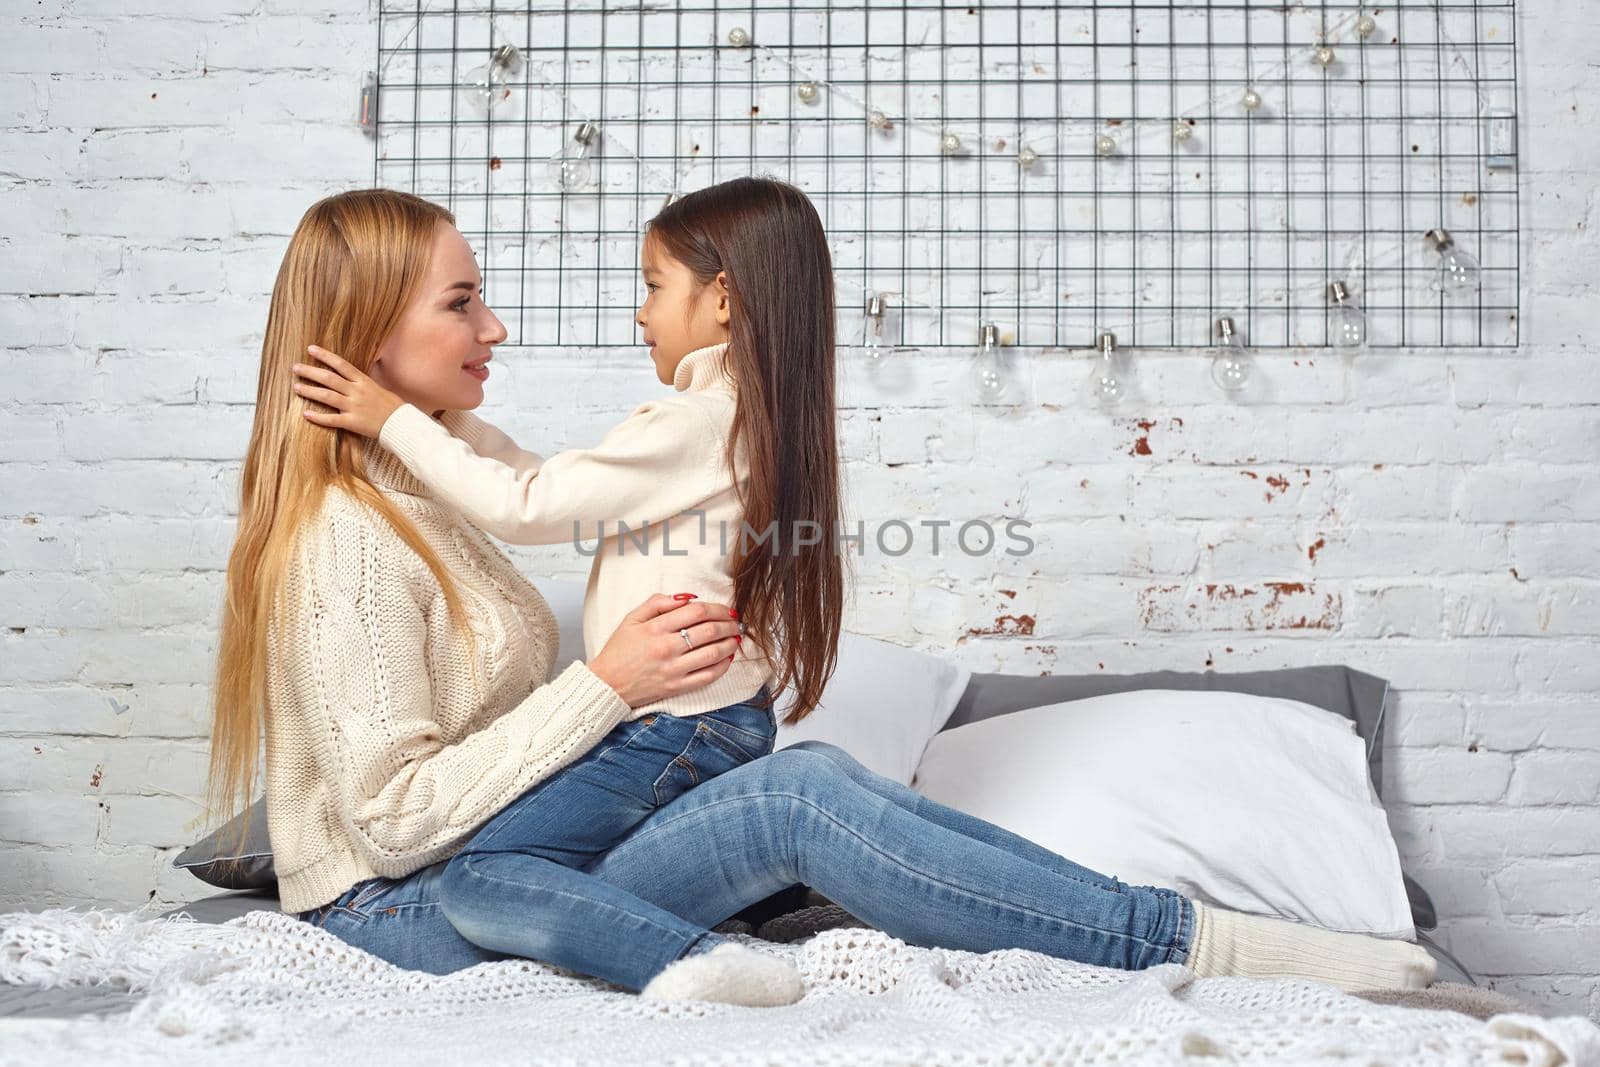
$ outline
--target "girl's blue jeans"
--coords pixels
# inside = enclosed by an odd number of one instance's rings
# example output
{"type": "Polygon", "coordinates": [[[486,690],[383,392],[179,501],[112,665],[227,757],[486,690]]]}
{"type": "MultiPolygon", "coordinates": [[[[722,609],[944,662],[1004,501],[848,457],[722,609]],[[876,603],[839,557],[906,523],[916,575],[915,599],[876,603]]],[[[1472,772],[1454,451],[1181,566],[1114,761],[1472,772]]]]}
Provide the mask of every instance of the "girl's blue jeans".
{"type": "Polygon", "coordinates": [[[915,945],[976,951],[1021,948],[1106,967],[1136,969],[1187,959],[1195,922],[1192,902],[1172,889],[1127,884],[1072,862],[1003,829],[934,802],[867,770],[839,748],[810,741],[758,758],[763,724],[749,704],[716,712],[683,719],[662,715],[625,724],[579,764],[591,767],[581,786],[559,786],[565,771],[531,790],[482,827],[457,855],[399,879],[368,879],[301,917],[396,965],[440,974],[509,955],[535,958],[637,991],[669,963],[725,940],[708,929],[756,902],[797,883],[809,885],[868,924],[915,945]],[[592,855],[586,852],[593,790],[615,790],[610,807],[652,809],[620,841],[592,855]],[[631,762],[651,751],[654,760],[676,747],[660,774],[642,790],[631,762]]]}

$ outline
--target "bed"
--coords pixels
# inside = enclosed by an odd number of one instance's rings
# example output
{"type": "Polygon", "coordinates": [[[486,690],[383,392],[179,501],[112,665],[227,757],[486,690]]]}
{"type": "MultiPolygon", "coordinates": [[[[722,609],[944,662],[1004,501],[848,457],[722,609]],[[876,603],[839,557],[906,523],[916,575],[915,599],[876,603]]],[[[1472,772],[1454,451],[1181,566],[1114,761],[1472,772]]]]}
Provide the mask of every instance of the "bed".
{"type": "MultiPolygon", "coordinates": [[[[1017,950],[978,954],[910,946],[864,925],[803,886],[741,912],[719,929],[760,949],[792,958],[808,982],[804,1001],[778,1010],[653,1004],[599,981],[530,961],[491,963],[443,977],[398,970],[280,912],[270,889],[213,893],[165,914],[51,910],[0,915],[0,1064],[108,1060],[127,1063],[322,1056],[344,1063],[637,1063],[1177,1063],[1191,1060],[1408,1064],[1600,1062],[1600,1029],[1581,1017],[1548,1018],[1497,993],[1448,980],[1422,991],[1349,994],[1315,982],[1195,977],[1178,964],[1125,973],[1017,950]]],[[[1351,717],[1366,745],[1377,782],[1387,683],[1341,666],[1229,675],[1162,673],[1115,678],[970,675],[944,730],[1045,703],[1129,688],[1221,688],[1292,695],[1351,717]]],[[[1419,885],[1408,884],[1419,929],[1433,926],[1432,906],[1419,885]]]]}
{"type": "Polygon", "coordinates": [[[1198,979],[1178,964],[1125,973],[1014,950],[981,954],[910,947],[880,932],[853,926],[832,907],[810,908],[767,921],[756,936],[727,931],[752,945],[793,959],[807,981],[807,996],[795,1006],[771,1009],[651,1003],[603,983],[528,961],[489,963],[444,977],[401,971],[271,907],[264,895],[229,894],[199,902],[171,918],[145,918],[123,913],[54,911],[0,917],[0,978],[33,981],[0,987],[0,1064],[112,1061],[122,1064],[324,1059],[342,1064],[669,1063],[696,1064],[993,1064],[1250,1062],[1427,1064],[1583,1064],[1600,1055],[1600,1029],[1580,1017],[1542,1018],[1495,994],[1447,983],[1410,994],[1354,995],[1318,983],[1224,978],[1198,979]]]}

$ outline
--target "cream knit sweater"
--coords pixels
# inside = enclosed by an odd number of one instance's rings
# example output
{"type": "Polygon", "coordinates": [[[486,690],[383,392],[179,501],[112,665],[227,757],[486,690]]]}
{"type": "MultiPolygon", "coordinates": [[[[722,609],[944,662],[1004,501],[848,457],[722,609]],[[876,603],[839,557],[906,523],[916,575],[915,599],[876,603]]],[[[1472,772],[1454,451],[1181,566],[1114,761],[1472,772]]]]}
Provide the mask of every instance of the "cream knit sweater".
{"type": "MultiPolygon", "coordinates": [[[[567,543],[594,555],[584,603],[583,632],[587,658],[595,656],[626,615],[652,594],[684,592],[732,605],[734,588],[729,566],[742,531],[742,512],[725,453],[735,412],[735,389],[722,364],[727,342],[690,351],[676,366],[673,395],[641,404],[593,448],[567,450],[547,458],[522,449],[482,420],[448,412],[438,421],[411,404],[403,405],[386,420],[377,439],[436,495],[484,530],[510,543],[567,543]]],[[[772,664],[747,639],[724,676],[694,691],[633,708],[634,719],[655,711],[687,717],[747,700],[776,679],[772,664]]],[[[740,483],[748,480],[748,464],[741,449],[735,466],[740,483]]]]}
{"type": "MultiPolygon", "coordinates": [[[[341,490],[331,489],[317,518],[302,530],[282,606],[269,630],[265,776],[269,833],[283,911],[298,912],[324,904],[358,881],[375,876],[401,877],[453,854],[484,823],[531,786],[583,755],[632,710],[581,661],[547,682],[560,637],[548,604],[499,549],[450,507],[433,499],[392,453],[369,443],[368,476],[411,520],[456,578],[479,646],[474,658],[452,624],[438,581],[386,520],[341,490]]],[[[493,431],[468,413],[451,413],[447,419],[461,433],[498,445],[493,431]]]]}

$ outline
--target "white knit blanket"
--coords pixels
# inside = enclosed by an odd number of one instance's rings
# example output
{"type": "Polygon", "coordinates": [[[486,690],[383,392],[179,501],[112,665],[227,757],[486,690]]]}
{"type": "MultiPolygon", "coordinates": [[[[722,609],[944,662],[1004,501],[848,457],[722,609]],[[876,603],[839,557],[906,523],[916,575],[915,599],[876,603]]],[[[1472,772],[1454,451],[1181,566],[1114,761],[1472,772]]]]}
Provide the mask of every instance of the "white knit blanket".
{"type": "Polygon", "coordinates": [[[1133,973],[1079,964],[1021,950],[986,953],[919,949],[871,929],[831,929],[793,946],[739,937],[740,941],[793,960],[804,974],[808,994],[794,1006],[772,1009],[651,1003],[598,981],[527,961],[498,962],[440,977],[398,969],[288,915],[259,911],[220,925],[141,919],[123,913],[56,911],[0,914],[0,979],[14,983],[119,986],[141,994],[130,1011],[113,1017],[0,1021],[0,1064],[112,1063],[253,1066],[269,1062],[352,1065],[635,1064],[816,1065],[849,1064],[1214,1064],[1246,1062],[1397,1065],[1490,1064],[1546,1065],[1600,1063],[1600,1030],[1583,1018],[1502,1014],[1483,1022],[1455,1012],[1378,1005],[1314,982],[1194,978],[1186,967],[1168,964],[1133,973]]]}

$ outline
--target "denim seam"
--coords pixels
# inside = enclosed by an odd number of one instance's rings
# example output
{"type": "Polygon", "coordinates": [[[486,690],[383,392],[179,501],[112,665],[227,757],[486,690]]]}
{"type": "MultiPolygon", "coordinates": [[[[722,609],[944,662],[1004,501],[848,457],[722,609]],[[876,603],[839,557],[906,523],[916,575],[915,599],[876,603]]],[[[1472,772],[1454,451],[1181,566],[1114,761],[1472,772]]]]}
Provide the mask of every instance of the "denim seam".
{"type": "MultiPolygon", "coordinates": [[[[879,848],[859,832],[839,821],[808,798],[787,792],[764,791],[757,793],[745,793],[736,798],[710,802],[627,838],[630,843],[646,839],[672,823],[716,806],[745,801],[756,796],[783,798],[806,805],[822,817],[892,863],[906,873],[934,885],[964,893],[993,906],[1004,908],[1037,918],[1057,922],[1075,929],[1124,938],[1142,945],[1171,950],[1171,945],[1159,944],[1123,931],[1107,930],[994,899],[980,892],[969,890],[910,868],[903,861],[879,848]]],[[[1101,890],[1106,888],[1078,879],[1071,879],[1101,890]]]]}
{"type": "MultiPolygon", "coordinates": [[[[737,726],[722,719],[715,718],[714,714],[709,714],[702,717],[702,721],[708,723],[715,722],[717,726],[743,735],[758,743],[764,744],[774,735],[766,733],[759,733],[737,726]]],[[[708,725],[708,729],[717,730],[717,728],[708,725]]]]}
{"type": "Polygon", "coordinates": [[[376,910],[386,915],[391,912],[397,913],[404,911],[440,907],[439,901],[417,901],[391,905],[387,905],[376,910]]]}
{"type": "Polygon", "coordinates": [[[394,884],[392,880],[380,877],[371,880],[353,897],[348,902],[340,903],[336,900],[328,905],[329,909],[343,911],[364,921],[369,916],[361,908],[379,896],[394,884]]]}
{"type": "Polygon", "coordinates": [[[658,809],[668,803],[662,800],[663,785],[669,778],[675,767],[681,766],[687,773],[690,779],[689,790],[700,784],[700,776],[692,761],[687,758],[687,754],[694,741],[693,736],[683,750],[668,763],[652,784],[652,792],[658,809]]]}
{"type": "MultiPolygon", "coordinates": [[[[754,761],[771,751],[764,747],[772,743],[773,738],[761,738],[760,752],[753,752],[738,740],[727,736],[714,726],[707,723],[702,723],[705,732],[726,746],[731,746],[734,751],[727,754],[736,758],[741,758],[748,762],[754,761]]],[[[747,731],[738,731],[743,734],[747,731]]]]}

